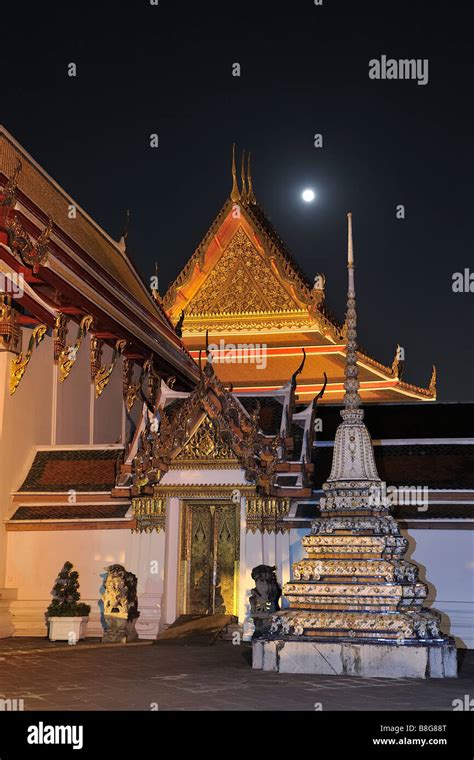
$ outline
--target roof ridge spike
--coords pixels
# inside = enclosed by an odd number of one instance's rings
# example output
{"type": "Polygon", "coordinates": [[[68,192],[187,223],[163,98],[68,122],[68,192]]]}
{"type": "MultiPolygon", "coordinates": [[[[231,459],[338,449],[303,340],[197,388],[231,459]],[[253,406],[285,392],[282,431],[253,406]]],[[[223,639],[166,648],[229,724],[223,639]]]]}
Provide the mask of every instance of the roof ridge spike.
{"type": "Polygon", "coordinates": [[[248,191],[246,182],[245,167],[245,149],[242,150],[241,169],[241,181],[242,185],[241,196],[241,200],[244,202],[248,199],[248,191]]]}
{"type": "Polygon", "coordinates": [[[232,189],[230,197],[232,201],[236,202],[236,201],[240,200],[240,193],[238,188],[237,179],[236,167],[235,156],[235,143],[233,143],[232,154],[232,189]]]}
{"type": "Polygon", "coordinates": [[[251,155],[249,150],[247,160],[247,201],[255,206],[256,202],[256,198],[254,194],[252,182],[251,167],[251,155]]]}

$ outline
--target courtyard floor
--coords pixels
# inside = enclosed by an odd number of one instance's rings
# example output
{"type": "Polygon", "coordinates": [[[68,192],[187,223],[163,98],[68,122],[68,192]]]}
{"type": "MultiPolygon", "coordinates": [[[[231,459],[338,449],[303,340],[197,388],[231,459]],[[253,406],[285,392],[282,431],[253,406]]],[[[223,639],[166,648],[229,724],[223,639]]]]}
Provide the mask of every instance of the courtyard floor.
{"type": "Polygon", "coordinates": [[[453,711],[453,700],[474,694],[474,651],[467,652],[462,663],[459,678],[442,680],[388,679],[364,679],[345,677],[288,675],[251,670],[251,648],[249,644],[236,645],[222,640],[213,646],[153,645],[148,641],[125,645],[105,645],[89,640],[75,646],[41,639],[16,638],[0,640],[0,699],[23,699],[24,710],[58,710],[63,711],[98,710],[271,710],[326,711],[349,710],[414,710],[453,711]]]}

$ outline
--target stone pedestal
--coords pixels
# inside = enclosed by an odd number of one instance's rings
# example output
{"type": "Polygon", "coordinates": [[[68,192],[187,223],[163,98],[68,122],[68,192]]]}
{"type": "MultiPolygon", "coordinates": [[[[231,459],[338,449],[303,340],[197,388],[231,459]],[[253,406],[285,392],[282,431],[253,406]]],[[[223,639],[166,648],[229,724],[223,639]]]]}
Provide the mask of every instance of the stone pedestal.
{"type": "Polygon", "coordinates": [[[102,638],[102,643],[127,643],[138,639],[138,634],[135,628],[137,619],[129,620],[113,616],[105,616],[106,630],[102,638]]]}
{"type": "Polygon", "coordinates": [[[257,639],[252,642],[252,668],[283,673],[293,673],[388,678],[438,678],[457,677],[457,655],[454,640],[449,639],[438,642],[411,642],[407,644],[385,643],[362,643],[358,641],[316,641],[300,637],[293,639],[257,639]]]}

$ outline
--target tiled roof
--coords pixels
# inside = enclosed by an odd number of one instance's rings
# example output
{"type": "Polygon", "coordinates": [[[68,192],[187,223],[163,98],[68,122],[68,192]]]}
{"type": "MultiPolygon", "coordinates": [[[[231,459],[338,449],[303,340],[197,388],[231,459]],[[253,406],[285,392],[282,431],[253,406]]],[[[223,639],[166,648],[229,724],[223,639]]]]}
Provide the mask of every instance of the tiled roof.
{"type": "MultiPolygon", "coordinates": [[[[376,464],[380,477],[389,486],[424,486],[434,489],[474,489],[474,445],[464,444],[408,444],[406,445],[386,445],[374,447],[376,464]]],[[[314,480],[314,488],[319,489],[330,474],[333,452],[333,446],[316,446],[313,461],[315,465],[314,480]]]]}
{"type": "Polygon", "coordinates": [[[129,508],[128,504],[89,505],[86,504],[70,504],[66,505],[28,506],[19,507],[10,519],[13,520],[47,520],[82,519],[87,520],[94,519],[117,518],[123,518],[126,514],[129,508]]]}
{"type": "MultiPolygon", "coordinates": [[[[366,404],[364,408],[365,412],[364,421],[373,440],[382,439],[445,438],[457,438],[474,437],[474,402],[424,402],[420,403],[366,404]]],[[[318,416],[322,421],[322,431],[317,434],[318,440],[333,441],[337,427],[341,423],[340,406],[324,404],[318,407],[318,416]]]]}
{"type": "Polygon", "coordinates": [[[452,519],[474,519],[474,504],[449,503],[447,504],[429,504],[427,509],[420,510],[416,505],[399,505],[394,508],[394,515],[398,520],[417,519],[424,519],[422,520],[447,518],[452,519]]]}
{"type": "MultiPolygon", "coordinates": [[[[463,504],[454,502],[445,504],[429,504],[428,509],[424,510],[420,510],[416,505],[400,505],[394,506],[393,514],[396,519],[403,520],[411,519],[422,520],[455,519],[474,519],[474,504],[463,504]]],[[[299,519],[307,519],[308,521],[320,516],[320,511],[318,506],[314,504],[301,503],[297,505],[295,517],[299,519]]]]}
{"type": "Polygon", "coordinates": [[[457,445],[449,444],[447,445],[419,445],[379,446],[375,447],[376,461],[380,477],[388,483],[395,485],[402,485],[408,483],[412,485],[428,486],[434,488],[444,488],[465,489],[474,488],[474,445],[457,445]]]}
{"type": "Polygon", "coordinates": [[[123,449],[81,449],[45,450],[37,451],[35,458],[28,474],[19,491],[24,492],[64,492],[72,489],[80,492],[90,491],[94,492],[110,491],[115,485],[117,463],[123,453],[123,449]]]}
{"type": "Polygon", "coordinates": [[[14,144],[10,135],[0,126],[0,137],[1,155],[0,169],[8,178],[13,175],[18,160],[21,159],[22,169],[17,186],[46,214],[50,214],[57,225],[75,242],[94,258],[98,265],[104,268],[120,286],[125,287],[149,313],[158,318],[165,319],[162,310],[152,299],[140,277],[131,263],[124,255],[117,244],[75,204],[77,209],[76,215],[72,220],[67,209],[73,201],[44,171],[36,166],[20,146],[14,144]]]}

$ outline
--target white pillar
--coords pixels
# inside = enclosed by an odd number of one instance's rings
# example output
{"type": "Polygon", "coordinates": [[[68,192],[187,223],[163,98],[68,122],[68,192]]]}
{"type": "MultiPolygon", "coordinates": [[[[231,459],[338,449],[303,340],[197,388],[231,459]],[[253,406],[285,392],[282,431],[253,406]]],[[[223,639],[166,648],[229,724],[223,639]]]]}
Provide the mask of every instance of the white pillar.
{"type": "Polygon", "coordinates": [[[247,535],[246,516],[246,497],[242,496],[240,503],[240,564],[239,583],[238,606],[238,622],[242,624],[246,616],[247,594],[246,581],[247,565],[246,542],[247,535]]]}
{"type": "Polygon", "coordinates": [[[179,542],[180,500],[176,497],[167,498],[166,513],[165,542],[165,561],[164,580],[165,578],[163,605],[161,622],[165,625],[169,625],[175,621],[177,614],[177,601],[178,585],[179,563],[179,542]]]}

